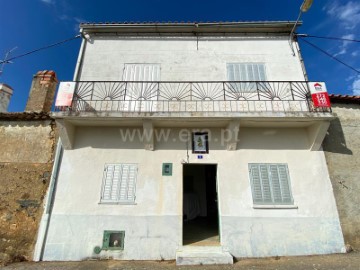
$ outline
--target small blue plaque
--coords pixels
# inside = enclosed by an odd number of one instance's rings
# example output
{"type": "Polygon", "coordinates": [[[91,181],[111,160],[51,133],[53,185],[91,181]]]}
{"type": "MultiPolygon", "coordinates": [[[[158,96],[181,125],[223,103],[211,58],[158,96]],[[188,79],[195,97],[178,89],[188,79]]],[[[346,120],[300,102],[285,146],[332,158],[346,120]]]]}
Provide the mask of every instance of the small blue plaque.
{"type": "Polygon", "coordinates": [[[198,155],[197,158],[199,159],[203,159],[203,155],[198,155]]]}

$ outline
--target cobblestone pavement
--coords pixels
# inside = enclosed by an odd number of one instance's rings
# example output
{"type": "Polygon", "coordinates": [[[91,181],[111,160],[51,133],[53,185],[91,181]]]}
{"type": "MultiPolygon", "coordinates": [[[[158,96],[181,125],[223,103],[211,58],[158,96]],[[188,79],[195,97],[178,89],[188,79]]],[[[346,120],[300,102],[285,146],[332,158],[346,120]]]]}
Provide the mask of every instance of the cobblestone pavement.
{"type": "Polygon", "coordinates": [[[221,269],[228,270],[232,269],[251,270],[310,270],[360,270],[360,252],[354,252],[346,254],[339,254],[316,256],[286,257],[279,257],[256,259],[241,259],[233,265],[220,265],[202,266],[176,266],[174,261],[151,262],[145,261],[93,261],[71,262],[38,262],[40,263],[28,262],[16,263],[0,268],[3,270],[108,270],[133,270],[168,269],[179,269],[210,270],[221,269]]]}

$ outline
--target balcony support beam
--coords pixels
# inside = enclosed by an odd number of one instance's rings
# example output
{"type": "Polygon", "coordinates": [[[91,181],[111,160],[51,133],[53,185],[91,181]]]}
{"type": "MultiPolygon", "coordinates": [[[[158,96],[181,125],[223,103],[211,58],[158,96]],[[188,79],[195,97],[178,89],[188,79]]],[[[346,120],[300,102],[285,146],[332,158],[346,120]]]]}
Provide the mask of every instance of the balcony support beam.
{"type": "Polygon", "coordinates": [[[240,121],[238,120],[232,120],[234,121],[230,121],[230,122],[222,135],[222,141],[223,139],[225,143],[226,141],[226,149],[229,151],[233,151],[237,150],[237,144],[239,140],[238,138],[240,127],[240,121]]]}
{"type": "Polygon", "coordinates": [[[75,126],[72,124],[68,122],[63,119],[57,119],[56,122],[59,129],[59,135],[61,139],[62,143],[63,146],[65,150],[72,150],[74,145],[75,131],[75,126]]]}
{"type": "Polygon", "coordinates": [[[320,150],[322,143],[325,137],[330,124],[330,121],[319,121],[319,122],[312,125],[307,129],[308,133],[308,136],[310,144],[310,151],[316,151],[320,150]]]}
{"type": "Polygon", "coordinates": [[[152,151],[154,151],[155,147],[154,136],[154,129],[152,120],[146,119],[144,119],[143,122],[143,141],[145,150],[152,151]]]}

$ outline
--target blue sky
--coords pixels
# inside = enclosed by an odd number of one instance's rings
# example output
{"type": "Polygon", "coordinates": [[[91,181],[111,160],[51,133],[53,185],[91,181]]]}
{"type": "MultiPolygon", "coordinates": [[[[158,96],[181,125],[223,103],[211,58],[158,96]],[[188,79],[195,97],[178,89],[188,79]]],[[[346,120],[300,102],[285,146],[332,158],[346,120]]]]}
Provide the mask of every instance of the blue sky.
{"type": "MultiPolygon", "coordinates": [[[[11,57],[78,35],[80,22],[164,21],[219,21],[296,20],[302,0],[253,0],[249,1],[229,0],[216,1],[210,0],[106,0],[99,1],[92,0],[1,0],[0,5],[2,16],[0,31],[0,60],[4,57],[6,52],[17,46],[12,53],[11,57]]],[[[23,111],[27,100],[33,74],[40,70],[55,70],[60,81],[72,80],[80,44],[80,39],[15,60],[12,64],[6,64],[3,73],[0,77],[0,81],[8,84],[14,88],[14,94],[9,107],[9,111],[23,111]]],[[[298,29],[299,33],[322,36],[343,37],[353,39],[360,39],[360,0],[314,0],[314,4],[309,11],[302,16],[303,26],[298,29]]],[[[314,81],[326,81],[329,92],[339,94],[360,95],[360,75],[322,54],[300,40],[301,48],[309,78],[314,81]]],[[[308,38],[307,40],[326,50],[360,71],[360,43],[355,43],[308,38]]]]}

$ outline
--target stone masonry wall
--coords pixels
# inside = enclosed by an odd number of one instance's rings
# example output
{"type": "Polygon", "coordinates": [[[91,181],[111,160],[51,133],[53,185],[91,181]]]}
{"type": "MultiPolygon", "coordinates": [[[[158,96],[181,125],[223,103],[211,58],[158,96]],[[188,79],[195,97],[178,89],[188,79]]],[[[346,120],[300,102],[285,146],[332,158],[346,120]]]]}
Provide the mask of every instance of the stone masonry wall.
{"type": "MultiPolygon", "coordinates": [[[[10,117],[11,119],[4,119],[0,114],[0,266],[15,261],[31,260],[36,238],[39,222],[43,211],[42,204],[49,184],[53,162],[53,156],[56,140],[53,120],[49,120],[48,116],[46,120],[18,120],[19,116],[10,117]]],[[[28,113],[20,114],[32,119],[34,114],[28,113]]]]}
{"type": "Polygon", "coordinates": [[[332,121],[325,139],[323,145],[336,200],[342,228],[346,244],[350,244],[355,250],[360,250],[360,167],[360,104],[332,104],[333,112],[339,117],[332,121]]]}

